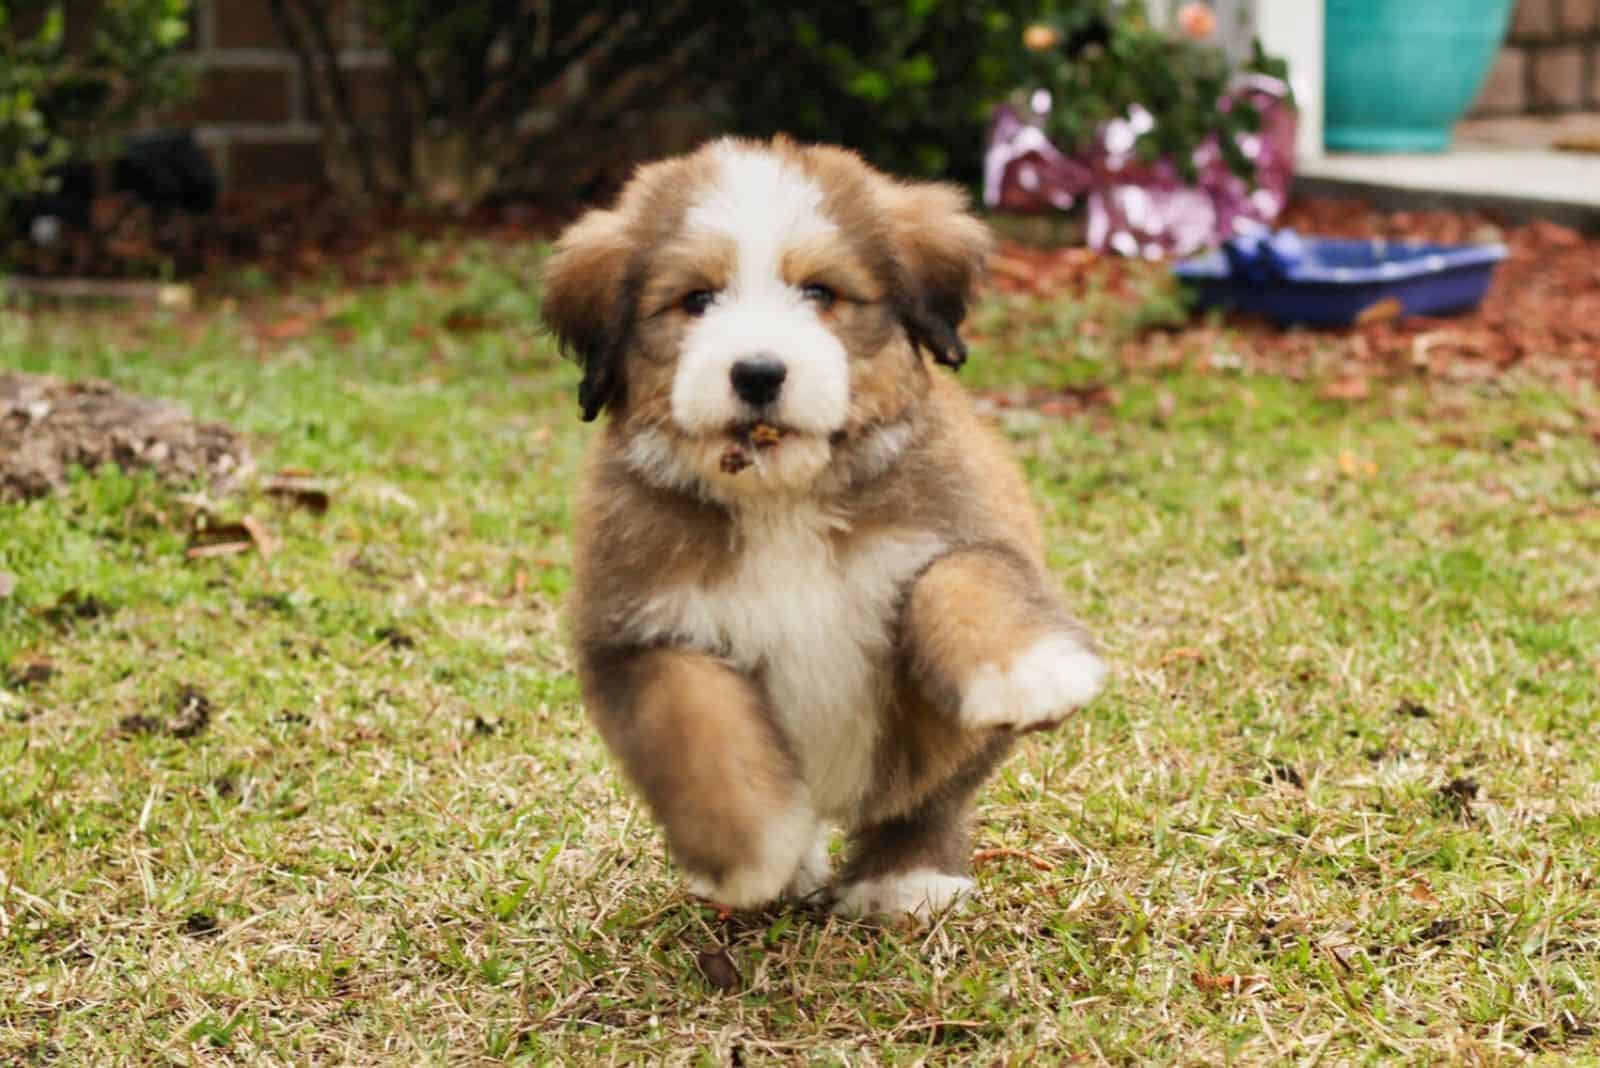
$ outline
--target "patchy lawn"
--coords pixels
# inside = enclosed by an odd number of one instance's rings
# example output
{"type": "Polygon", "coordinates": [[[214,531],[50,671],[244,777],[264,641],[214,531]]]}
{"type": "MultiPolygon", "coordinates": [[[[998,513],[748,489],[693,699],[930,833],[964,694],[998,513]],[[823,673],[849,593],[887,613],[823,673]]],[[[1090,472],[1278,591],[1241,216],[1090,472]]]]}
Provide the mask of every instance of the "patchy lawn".
{"type": "Polygon", "coordinates": [[[1211,358],[1171,369],[1122,370],[1127,339],[1171,310],[1149,287],[1114,299],[1092,288],[1069,306],[998,296],[979,311],[971,379],[1015,440],[1046,513],[1056,571],[1119,668],[1110,693],[1058,734],[1030,738],[981,798],[980,907],[921,933],[865,927],[798,910],[720,920],[680,890],[644,814],[617,784],[583,719],[560,639],[570,489],[584,436],[573,401],[574,374],[536,333],[535,251],[471,246],[421,254],[432,269],[414,284],[347,292],[333,281],[179,317],[0,311],[0,365],[113,382],[245,430],[264,473],[297,468],[328,494],[219,496],[105,470],[31,505],[0,504],[0,740],[0,1063],[432,1063],[476,1060],[887,1063],[1512,1061],[1600,1059],[1600,462],[1590,430],[1595,392],[1516,376],[1466,383],[1408,376],[1355,391],[1254,373],[1214,325],[1211,358]],[[249,516],[272,550],[190,557],[196,522],[226,526],[249,516]]]}

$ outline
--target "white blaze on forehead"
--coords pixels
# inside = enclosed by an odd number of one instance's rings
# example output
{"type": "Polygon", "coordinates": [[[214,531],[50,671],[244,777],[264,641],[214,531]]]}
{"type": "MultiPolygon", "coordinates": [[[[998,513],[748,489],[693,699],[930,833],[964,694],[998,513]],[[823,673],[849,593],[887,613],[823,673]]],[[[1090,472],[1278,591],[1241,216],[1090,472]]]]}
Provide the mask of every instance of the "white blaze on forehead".
{"type": "Polygon", "coordinates": [[[806,301],[796,282],[783,277],[783,256],[796,245],[838,233],[838,226],[823,213],[823,191],[804,171],[771,151],[724,143],[713,149],[717,168],[712,184],[687,213],[687,229],[724,235],[734,244],[735,264],[727,286],[686,334],[671,394],[674,422],[691,433],[717,433],[750,419],[752,410],[735,396],[728,378],[734,362],[759,355],[780,360],[788,371],[778,398],[764,416],[794,430],[823,436],[845,425],[849,402],[849,359],[842,343],[823,322],[815,305],[806,301]]]}
{"type": "Polygon", "coordinates": [[[798,241],[834,233],[838,227],[822,212],[822,191],[809,176],[773,153],[724,144],[716,150],[718,173],[716,183],[688,214],[688,226],[724,234],[734,239],[739,252],[735,285],[740,288],[780,278],[781,255],[786,247],[798,241]]]}

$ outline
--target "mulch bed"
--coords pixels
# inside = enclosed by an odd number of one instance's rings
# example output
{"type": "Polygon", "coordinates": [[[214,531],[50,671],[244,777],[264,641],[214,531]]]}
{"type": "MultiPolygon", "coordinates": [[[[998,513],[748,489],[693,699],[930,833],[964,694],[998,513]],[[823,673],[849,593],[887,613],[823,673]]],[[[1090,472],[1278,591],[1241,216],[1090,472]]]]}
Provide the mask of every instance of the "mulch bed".
{"type": "Polygon", "coordinates": [[[1360,237],[1407,237],[1447,243],[1498,240],[1508,245],[1510,256],[1496,271],[1494,283],[1482,306],[1472,315],[1456,320],[1378,324],[1367,332],[1376,359],[1407,358],[1415,349],[1413,338],[1433,330],[1450,329],[1455,349],[1504,367],[1526,360],[1558,360],[1586,366],[1590,374],[1600,374],[1600,240],[1544,220],[1504,229],[1481,215],[1444,212],[1379,214],[1348,200],[1309,200],[1293,205],[1285,224],[1307,232],[1360,237]]]}
{"type": "MultiPolygon", "coordinates": [[[[1532,366],[1563,379],[1600,382],[1600,240],[1545,221],[1507,228],[1476,212],[1376,212],[1358,200],[1305,199],[1294,202],[1280,224],[1307,233],[1331,236],[1407,238],[1453,243],[1499,241],[1509,246],[1509,258],[1498,267],[1489,296],[1472,314],[1447,319],[1413,318],[1373,322],[1338,331],[1285,330],[1261,321],[1235,316],[1227,323],[1232,342],[1221,331],[1204,325],[1145,337],[1124,347],[1122,358],[1131,366],[1208,360],[1222,349],[1261,368],[1298,377],[1330,377],[1344,382],[1329,387],[1354,399],[1363,393],[1365,380],[1423,373],[1453,378],[1489,378],[1515,366],[1532,366]]],[[[1130,294],[1162,266],[1110,260],[1079,248],[1042,249],[1007,243],[1000,249],[994,281],[1002,290],[1069,297],[1091,286],[1130,294]]]]}
{"type": "MultiPolygon", "coordinates": [[[[1212,360],[1220,354],[1293,377],[1331,377],[1330,394],[1363,397],[1368,379],[1423,374],[1461,379],[1493,377],[1515,366],[1533,366],[1567,381],[1600,382],[1600,240],[1545,221],[1505,228],[1480,213],[1378,213],[1358,200],[1294,200],[1279,225],[1330,237],[1420,238],[1432,241],[1504,241],[1511,254],[1496,270],[1490,292],[1478,309],[1461,317],[1377,321],[1337,331],[1285,329],[1245,317],[1229,318],[1226,332],[1203,325],[1147,336],[1123,346],[1122,359],[1132,367],[1212,360]]],[[[1130,295],[1166,267],[1105,259],[1081,248],[1041,249],[1007,243],[998,254],[994,285],[1011,292],[1069,296],[1091,287],[1130,295]]]]}
{"type": "MultiPolygon", "coordinates": [[[[1450,212],[1377,212],[1356,199],[1298,199],[1279,224],[1319,235],[1419,238],[1445,242],[1504,241],[1510,250],[1483,305],[1472,314],[1455,318],[1376,321],[1345,331],[1286,330],[1236,317],[1227,322],[1230,340],[1214,327],[1195,322],[1181,331],[1154,332],[1124,347],[1123,360],[1131,366],[1201,359],[1224,348],[1260,368],[1299,377],[1382,377],[1422,372],[1464,378],[1491,377],[1512,366],[1534,365],[1558,375],[1600,381],[1600,240],[1548,222],[1506,227],[1485,214],[1450,212]]],[[[123,219],[122,229],[91,243],[80,235],[28,265],[39,273],[111,277],[138,276],[163,257],[162,241],[181,243],[180,272],[224,278],[230,269],[253,268],[278,281],[333,274],[352,285],[381,284],[416,276],[413,238],[452,235],[519,242],[550,237],[572,212],[519,203],[488,205],[467,219],[418,216],[387,206],[354,213],[315,187],[283,187],[227,197],[214,215],[177,234],[160,234],[124,205],[96,205],[99,215],[123,219]]],[[[1004,242],[996,258],[992,284],[1006,290],[1069,298],[1091,287],[1134,298],[1165,267],[1099,256],[1081,247],[1047,248],[1004,242]]]]}
{"type": "Polygon", "coordinates": [[[518,202],[487,205],[465,217],[422,214],[388,202],[362,208],[343,203],[322,186],[289,184],[225,194],[213,213],[197,217],[175,214],[161,219],[129,197],[120,194],[97,197],[92,206],[92,226],[66,229],[58,241],[47,248],[23,241],[17,249],[19,274],[44,278],[142,279],[165,276],[191,280],[247,268],[277,281],[335,273],[351,284],[381,284],[407,277],[415,257],[410,240],[459,233],[508,240],[525,240],[554,235],[565,214],[518,202]]]}
{"type": "Polygon", "coordinates": [[[242,436],[222,424],[198,422],[172,403],[128,395],[103,382],[66,382],[47,376],[0,373],[0,500],[25,500],[47,494],[66,480],[74,466],[90,471],[111,463],[125,470],[147,469],[168,480],[184,483],[200,480],[221,484],[245,475],[253,465],[242,436]]]}

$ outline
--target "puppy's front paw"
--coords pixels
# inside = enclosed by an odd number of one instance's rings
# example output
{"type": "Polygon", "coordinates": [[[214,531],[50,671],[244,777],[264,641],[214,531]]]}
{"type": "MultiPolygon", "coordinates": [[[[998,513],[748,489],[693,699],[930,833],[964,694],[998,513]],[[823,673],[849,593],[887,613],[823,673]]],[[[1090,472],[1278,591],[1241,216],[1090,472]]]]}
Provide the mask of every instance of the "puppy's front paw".
{"type": "Polygon", "coordinates": [[[960,712],[963,723],[972,729],[1001,728],[1021,731],[1042,729],[1056,725],[1073,710],[1087,703],[1101,691],[1107,670],[1103,661],[1070,635],[1054,634],[1034,642],[1006,665],[986,664],[974,672],[965,689],[960,712]]]}
{"type": "Polygon", "coordinates": [[[851,918],[877,917],[891,919],[908,917],[925,922],[948,910],[968,896],[976,886],[972,879],[928,869],[916,869],[856,882],[843,889],[833,908],[836,913],[851,918]]]}
{"type": "MultiPolygon", "coordinates": [[[[794,808],[763,826],[759,841],[754,843],[745,861],[715,875],[691,871],[686,872],[686,884],[691,893],[715,903],[734,908],[751,908],[777,900],[793,884],[802,880],[815,857],[818,830],[816,817],[808,805],[797,804],[794,808]]],[[[826,865],[825,851],[821,862],[826,865]]]]}
{"type": "Polygon", "coordinates": [[[813,841],[783,891],[784,898],[800,901],[809,899],[829,883],[832,873],[828,849],[828,834],[825,828],[819,826],[814,833],[813,841]]]}

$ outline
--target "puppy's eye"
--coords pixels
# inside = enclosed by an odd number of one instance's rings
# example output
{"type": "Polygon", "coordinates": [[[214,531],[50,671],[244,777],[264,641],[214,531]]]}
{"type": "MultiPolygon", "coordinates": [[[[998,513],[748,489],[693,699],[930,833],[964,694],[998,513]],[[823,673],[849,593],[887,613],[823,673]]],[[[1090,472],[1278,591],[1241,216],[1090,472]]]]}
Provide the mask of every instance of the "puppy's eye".
{"type": "Polygon", "coordinates": [[[689,292],[681,298],[679,305],[684,312],[693,317],[701,317],[714,302],[716,294],[712,291],[707,289],[700,289],[689,292]]]}
{"type": "Polygon", "coordinates": [[[826,309],[832,306],[837,299],[837,295],[833,289],[820,283],[809,283],[802,288],[802,295],[805,300],[815,303],[819,308],[826,309]]]}

